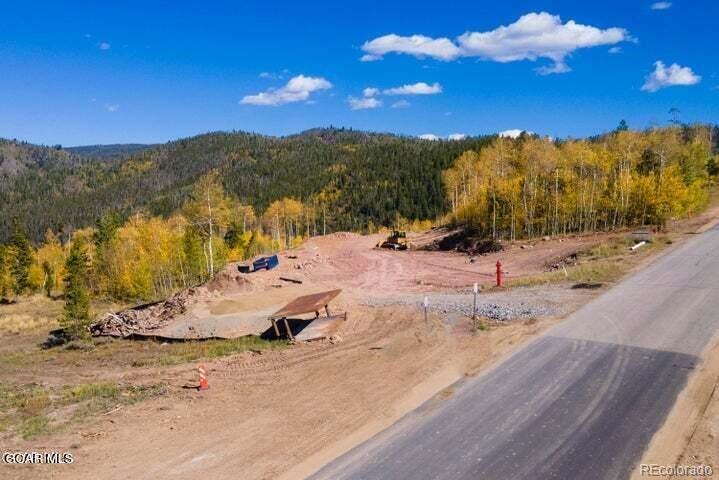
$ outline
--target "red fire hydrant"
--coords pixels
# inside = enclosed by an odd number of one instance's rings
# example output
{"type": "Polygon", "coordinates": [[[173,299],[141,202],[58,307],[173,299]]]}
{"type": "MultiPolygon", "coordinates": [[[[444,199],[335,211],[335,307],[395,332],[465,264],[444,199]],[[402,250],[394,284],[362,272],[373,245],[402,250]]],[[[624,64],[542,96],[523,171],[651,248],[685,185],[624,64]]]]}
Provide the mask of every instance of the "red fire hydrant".
{"type": "Polygon", "coordinates": [[[496,266],[496,275],[497,287],[501,287],[502,285],[501,262],[502,261],[498,260],[496,266]]]}

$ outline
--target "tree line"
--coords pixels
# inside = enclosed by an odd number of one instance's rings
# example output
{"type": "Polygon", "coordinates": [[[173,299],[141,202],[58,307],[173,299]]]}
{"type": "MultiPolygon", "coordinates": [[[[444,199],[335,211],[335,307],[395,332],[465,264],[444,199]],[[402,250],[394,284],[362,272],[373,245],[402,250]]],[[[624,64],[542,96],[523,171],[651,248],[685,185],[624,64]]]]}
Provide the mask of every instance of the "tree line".
{"type": "Polygon", "coordinates": [[[202,284],[210,279],[229,262],[250,259],[258,255],[298,246],[309,236],[323,233],[318,225],[319,214],[314,205],[306,205],[292,198],[285,198],[272,202],[261,216],[252,207],[242,203],[223,188],[217,171],[212,171],[200,178],[180,208],[168,217],[152,216],[139,212],[125,219],[111,211],[98,218],[93,226],[74,230],[67,240],[62,240],[56,232],[48,229],[42,242],[34,246],[21,222],[15,218],[11,236],[7,244],[0,244],[0,299],[12,300],[20,296],[42,292],[52,299],[64,299],[65,306],[61,321],[67,333],[76,337],[83,335],[90,320],[90,299],[97,298],[130,302],[160,300],[182,289],[202,284]]]}
{"type": "Polygon", "coordinates": [[[614,230],[627,227],[646,226],[664,227],[669,219],[690,215],[701,209],[708,200],[707,185],[719,172],[718,158],[713,152],[716,140],[714,128],[701,126],[687,127],[672,126],[667,128],[637,132],[622,128],[610,134],[588,140],[553,141],[546,138],[524,135],[517,139],[498,138],[481,151],[465,151],[442,176],[453,222],[464,225],[478,235],[499,239],[531,238],[537,236],[614,230]]]}

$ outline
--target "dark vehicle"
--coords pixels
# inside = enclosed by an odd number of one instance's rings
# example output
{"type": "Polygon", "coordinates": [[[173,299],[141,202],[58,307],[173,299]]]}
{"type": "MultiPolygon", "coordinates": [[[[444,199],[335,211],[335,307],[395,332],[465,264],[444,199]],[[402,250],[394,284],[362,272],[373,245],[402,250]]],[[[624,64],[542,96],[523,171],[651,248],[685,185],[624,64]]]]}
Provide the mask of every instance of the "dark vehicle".
{"type": "Polygon", "coordinates": [[[279,265],[279,261],[277,255],[273,255],[268,257],[261,257],[253,262],[253,267],[254,271],[260,270],[262,269],[269,270],[279,265]]]}

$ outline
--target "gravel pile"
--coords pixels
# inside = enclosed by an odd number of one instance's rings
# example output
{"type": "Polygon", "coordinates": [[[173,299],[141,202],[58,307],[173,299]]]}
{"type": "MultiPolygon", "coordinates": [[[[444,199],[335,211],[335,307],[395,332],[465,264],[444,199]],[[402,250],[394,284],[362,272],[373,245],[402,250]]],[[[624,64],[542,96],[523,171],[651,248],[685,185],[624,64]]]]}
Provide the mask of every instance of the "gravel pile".
{"type": "MultiPolygon", "coordinates": [[[[499,321],[523,320],[534,318],[554,315],[558,313],[556,308],[546,305],[530,304],[522,301],[516,304],[509,304],[486,302],[479,300],[477,304],[477,315],[499,321]]],[[[459,313],[468,317],[472,317],[473,300],[471,295],[462,296],[454,295],[450,296],[436,295],[429,295],[429,310],[445,314],[452,313],[459,313]]],[[[379,299],[365,299],[364,304],[368,306],[378,307],[398,305],[416,306],[423,309],[423,297],[410,296],[405,298],[379,299]]]]}

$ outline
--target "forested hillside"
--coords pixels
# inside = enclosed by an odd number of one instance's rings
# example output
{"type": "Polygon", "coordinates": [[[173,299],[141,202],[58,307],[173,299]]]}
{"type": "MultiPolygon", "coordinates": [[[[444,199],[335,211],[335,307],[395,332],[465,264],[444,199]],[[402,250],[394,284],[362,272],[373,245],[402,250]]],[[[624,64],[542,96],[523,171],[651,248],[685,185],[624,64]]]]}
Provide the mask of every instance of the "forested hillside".
{"type": "Polygon", "coordinates": [[[48,296],[70,292],[82,300],[87,289],[92,296],[126,300],[154,300],[211,278],[227,263],[298,245],[311,236],[340,229],[367,230],[397,222],[426,229],[436,218],[466,226],[474,235],[502,239],[612,230],[643,225],[662,227],[669,219],[690,215],[705,207],[709,188],[719,173],[716,127],[672,127],[641,132],[623,129],[591,139],[557,141],[524,134],[517,139],[490,137],[458,141],[431,141],[332,129],[314,130],[282,139],[243,133],[214,133],[166,144],[123,159],[87,159],[56,148],[47,148],[7,141],[0,143],[0,213],[6,240],[0,241],[0,298],[44,290],[48,296]]]}
{"type": "Polygon", "coordinates": [[[194,184],[203,175],[215,169],[228,193],[261,213],[272,201],[287,197],[322,208],[329,230],[366,228],[368,223],[390,225],[397,215],[410,219],[432,219],[444,213],[447,205],[440,175],[463,151],[480,149],[489,142],[488,138],[435,142],[396,136],[330,128],[313,130],[289,137],[279,138],[239,132],[206,134],[165,144],[124,158],[91,158],[75,155],[62,150],[6,141],[0,145],[0,241],[8,240],[12,217],[19,216],[33,241],[41,239],[47,229],[68,233],[73,229],[91,225],[105,212],[112,211],[125,217],[141,209],[151,215],[168,215],[181,206],[194,184]]]}
{"type": "Polygon", "coordinates": [[[80,156],[98,159],[123,159],[140,152],[153,148],[156,145],[134,144],[112,144],[108,145],[93,145],[70,147],[64,148],[69,152],[80,156]]]}

